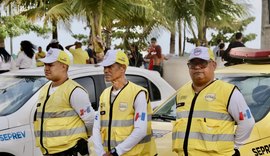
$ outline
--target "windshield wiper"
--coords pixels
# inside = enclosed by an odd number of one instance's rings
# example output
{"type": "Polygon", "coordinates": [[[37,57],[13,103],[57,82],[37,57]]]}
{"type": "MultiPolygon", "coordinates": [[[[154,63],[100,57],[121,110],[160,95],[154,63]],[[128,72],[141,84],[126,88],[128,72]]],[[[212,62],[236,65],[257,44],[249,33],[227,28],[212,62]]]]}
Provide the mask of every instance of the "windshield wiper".
{"type": "Polygon", "coordinates": [[[170,121],[175,120],[175,117],[173,116],[168,115],[164,114],[153,114],[152,116],[152,120],[160,119],[164,121],[170,121]]]}

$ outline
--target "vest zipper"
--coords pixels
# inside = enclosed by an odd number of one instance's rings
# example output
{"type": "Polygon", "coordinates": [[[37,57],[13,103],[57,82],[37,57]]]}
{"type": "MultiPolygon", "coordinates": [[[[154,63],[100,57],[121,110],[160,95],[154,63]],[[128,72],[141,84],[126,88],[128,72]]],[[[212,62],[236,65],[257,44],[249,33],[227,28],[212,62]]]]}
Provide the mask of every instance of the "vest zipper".
{"type": "Polygon", "coordinates": [[[192,118],[194,110],[195,103],[197,98],[199,94],[200,93],[196,94],[195,94],[194,98],[193,98],[189,114],[188,119],[188,121],[185,135],[183,147],[184,151],[184,155],[187,156],[188,156],[188,140],[191,126],[192,118]]]}
{"type": "MultiPolygon", "coordinates": [[[[111,126],[112,122],[113,110],[113,103],[111,101],[111,95],[112,89],[110,92],[109,102],[110,106],[109,118],[108,133],[108,151],[111,151],[111,143],[110,145],[111,137],[111,126]]],[[[113,101],[114,103],[115,98],[113,101]]]]}
{"type": "Polygon", "coordinates": [[[111,100],[111,96],[113,88],[113,86],[110,91],[109,101],[110,107],[109,118],[108,133],[108,151],[111,151],[111,146],[110,142],[111,138],[111,128],[112,120],[113,112],[113,108],[114,102],[123,89],[130,83],[128,81],[126,85],[125,83],[125,85],[119,92],[114,99],[112,103],[111,100]]]}
{"type": "Polygon", "coordinates": [[[45,147],[43,143],[43,125],[44,119],[45,107],[48,100],[50,96],[49,95],[49,90],[51,86],[51,84],[48,89],[46,99],[43,106],[42,111],[41,117],[41,121],[40,136],[40,145],[43,146],[41,147],[45,149],[46,153],[44,154],[49,154],[47,149],[45,147]]]}

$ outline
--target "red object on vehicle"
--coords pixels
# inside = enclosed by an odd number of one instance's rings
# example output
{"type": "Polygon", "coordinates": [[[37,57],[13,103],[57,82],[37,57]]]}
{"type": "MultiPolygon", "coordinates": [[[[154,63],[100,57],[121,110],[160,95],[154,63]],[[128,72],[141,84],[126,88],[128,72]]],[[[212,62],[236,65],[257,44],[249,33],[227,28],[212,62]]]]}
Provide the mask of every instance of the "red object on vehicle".
{"type": "Polygon", "coordinates": [[[230,51],[230,56],[234,58],[244,59],[245,60],[270,60],[270,49],[256,49],[244,47],[238,47],[236,48],[232,48],[230,51]]]}

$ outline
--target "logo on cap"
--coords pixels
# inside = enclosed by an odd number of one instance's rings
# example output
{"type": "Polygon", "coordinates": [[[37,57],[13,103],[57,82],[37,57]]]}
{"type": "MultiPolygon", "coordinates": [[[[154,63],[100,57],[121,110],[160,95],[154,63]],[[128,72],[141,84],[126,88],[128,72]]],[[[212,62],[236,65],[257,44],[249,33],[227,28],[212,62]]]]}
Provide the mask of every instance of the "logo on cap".
{"type": "Polygon", "coordinates": [[[195,49],[194,50],[194,54],[195,56],[199,56],[202,52],[201,49],[197,48],[195,49]]]}

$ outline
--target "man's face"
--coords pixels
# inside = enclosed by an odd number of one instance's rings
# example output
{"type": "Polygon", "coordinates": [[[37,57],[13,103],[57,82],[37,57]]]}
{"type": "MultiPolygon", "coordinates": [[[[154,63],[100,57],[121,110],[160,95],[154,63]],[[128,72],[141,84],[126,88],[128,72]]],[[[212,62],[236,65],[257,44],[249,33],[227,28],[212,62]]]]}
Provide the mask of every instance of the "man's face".
{"type": "Polygon", "coordinates": [[[155,46],[156,45],[156,41],[155,40],[151,40],[151,46],[155,46]]]}
{"type": "Polygon", "coordinates": [[[105,79],[107,82],[112,82],[112,83],[123,76],[124,74],[125,76],[125,69],[126,69],[125,65],[117,64],[119,63],[115,63],[109,66],[104,67],[104,71],[105,79]]]}
{"type": "Polygon", "coordinates": [[[208,83],[210,81],[214,79],[214,71],[216,67],[216,63],[214,61],[210,60],[209,61],[201,59],[196,58],[191,60],[188,63],[189,72],[192,80],[194,84],[199,85],[204,85],[208,83]]]}
{"type": "Polygon", "coordinates": [[[61,78],[63,74],[67,72],[67,65],[61,63],[57,61],[56,62],[50,63],[44,63],[44,69],[45,75],[47,79],[53,81],[57,81],[61,78]]]}

